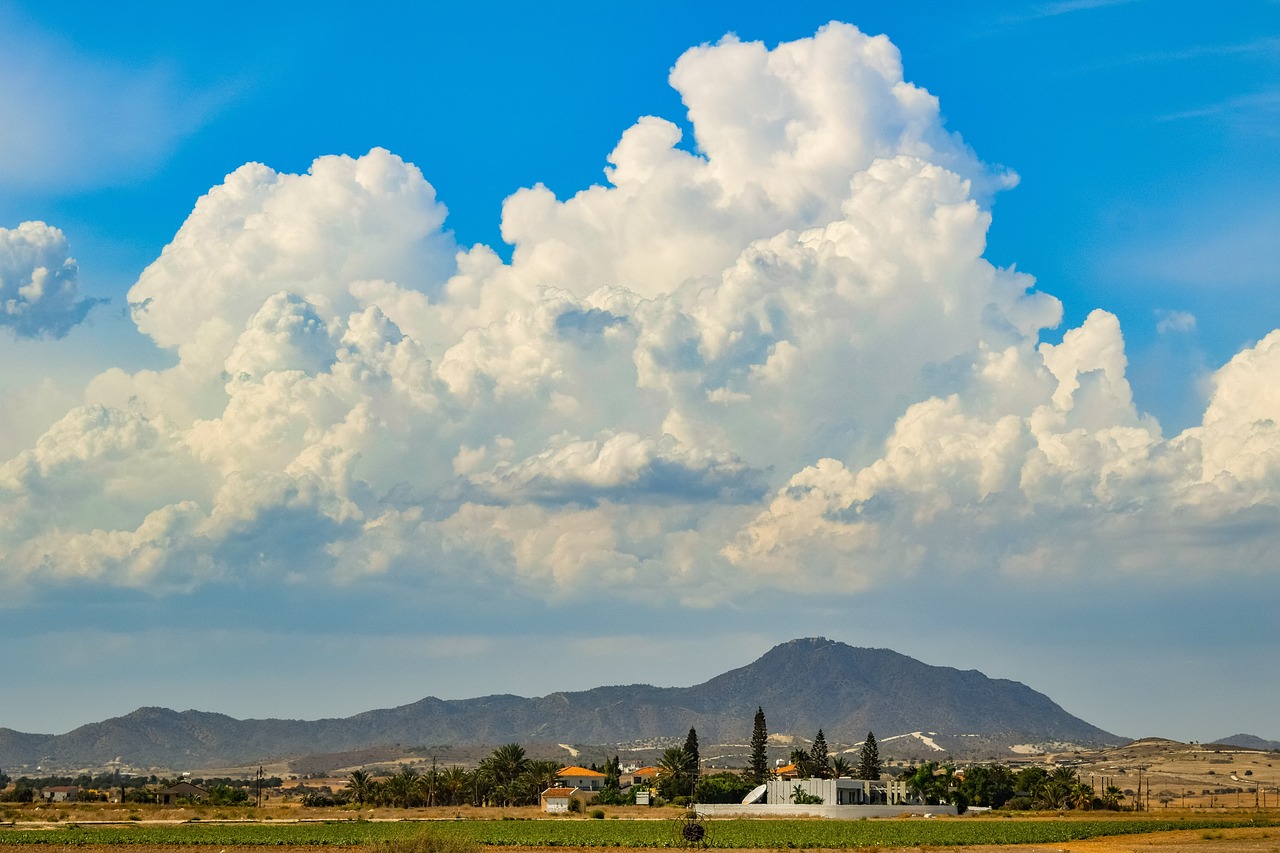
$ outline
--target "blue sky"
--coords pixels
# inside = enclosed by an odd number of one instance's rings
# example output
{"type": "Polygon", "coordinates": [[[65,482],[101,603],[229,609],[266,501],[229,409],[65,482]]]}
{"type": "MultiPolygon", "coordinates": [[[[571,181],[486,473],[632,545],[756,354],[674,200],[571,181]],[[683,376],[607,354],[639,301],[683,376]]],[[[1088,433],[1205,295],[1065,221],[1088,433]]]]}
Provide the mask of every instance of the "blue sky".
{"type": "Polygon", "coordinates": [[[145,2],[120,12],[71,2],[0,3],[0,135],[0,287],[9,306],[0,335],[0,636],[29,650],[7,675],[0,726],[55,732],[148,704],[258,716],[321,717],[438,696],[549,692],[619,682],[696,683],[797,636],[822,635],[1025,682],[1091,722],[1123,735],[1207,739],[1243,730],[1274,738],[1275,677],[1280,440],[1275,435],[1280,201],[1280,8],[1275,3],[1082,2],[650,4],[607,10],[596,4],[343,7],[295,3],[215,10],[145,2]]]}

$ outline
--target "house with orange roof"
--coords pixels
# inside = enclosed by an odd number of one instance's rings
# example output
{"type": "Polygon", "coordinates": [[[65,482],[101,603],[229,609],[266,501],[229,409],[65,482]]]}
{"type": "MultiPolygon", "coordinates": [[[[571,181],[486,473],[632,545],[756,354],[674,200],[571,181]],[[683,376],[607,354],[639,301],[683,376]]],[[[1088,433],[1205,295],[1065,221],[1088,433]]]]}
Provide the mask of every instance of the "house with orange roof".
{"type": "Polygon", "coordinates": [[[570,802],[580,794],[577,788],[569,787],[552,787],[542,792],[540,799],[542,810],[547,813],[568,813],[571,809],[570,802]]]}
{"type": "Polygon", "coordinates": [[[555,778],[559,786],[575,788],[585,791],[600,791],[604,788],[605,774],[591,769],[579,766],[562,767],[555,778]]]}
{"type": "Polygon", "coordinates": [[[651,766],[648,766],[621,773],[620,778],[620,788],[627,788],[633,786],[640,786],[651,787],[657,775],[657,769],[651,766]]]}

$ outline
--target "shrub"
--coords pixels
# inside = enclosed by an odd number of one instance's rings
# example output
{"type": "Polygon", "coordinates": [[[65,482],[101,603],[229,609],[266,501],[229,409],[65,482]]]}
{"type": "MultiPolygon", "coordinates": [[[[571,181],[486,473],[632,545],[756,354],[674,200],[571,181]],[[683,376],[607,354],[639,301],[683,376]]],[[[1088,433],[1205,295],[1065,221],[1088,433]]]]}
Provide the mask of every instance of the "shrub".
{"type": "Polygon", "coordinates": [[[824,801],[822,797],[808,793],[800,785],[796,785],[791,796],[792,803],[802,805],[821,805],[824,801]]]}
{"type": "Polygon", "coordinates": [[[595,809],[591,811],[590,816],[593,819],[604,819],[605,813],[603,809],[595,809]]]}

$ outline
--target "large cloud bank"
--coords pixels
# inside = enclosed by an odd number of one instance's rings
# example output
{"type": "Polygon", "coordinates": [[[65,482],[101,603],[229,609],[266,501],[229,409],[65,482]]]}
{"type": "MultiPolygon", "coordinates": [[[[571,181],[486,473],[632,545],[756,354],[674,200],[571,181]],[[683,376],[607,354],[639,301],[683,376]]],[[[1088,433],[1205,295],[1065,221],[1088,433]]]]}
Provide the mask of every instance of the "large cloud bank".
{"type": "Polygon", "coordinates": [[[541,186],[516,192],[503,208],[503,235],[515,248],[509,264],[485,246],[458,248],[444,227],[445,209],[420,171],[387,151],[318,159],[304,176],[246,164],[209,192],[129,294],[137,327],[178,357],[170,370],[100,375],[77,407],[0,470],[0,571],[9,590],[56,580],[175,590],[226,580],[356,584],[369,577],[439,590],[488,582],[561,601],[602,589],[635,602],[658,595],[708,603],[767,589],[849,594],[905,573],[1184,573],[1214,566],[1275,566],[1280,457],[1280,331],[1241,353],[1218,372],[1202,425],[1169,438],[1131,400],[1122,332],[1114,316],[1099,310],[1055,345],[1039,342],[1062,311],[1029,277],[983,260],[990,194],[1012,180],[985,167],[942,123],[935,98],[904,80],[898,52],[888,40],[836,24],[776,49],[730,39],[686,52],[671,72],[696,132],[696,154],[680,148],[679,128],[657,117],[640,118],[609,155],[608,182],[562,202],[541,186]]]}

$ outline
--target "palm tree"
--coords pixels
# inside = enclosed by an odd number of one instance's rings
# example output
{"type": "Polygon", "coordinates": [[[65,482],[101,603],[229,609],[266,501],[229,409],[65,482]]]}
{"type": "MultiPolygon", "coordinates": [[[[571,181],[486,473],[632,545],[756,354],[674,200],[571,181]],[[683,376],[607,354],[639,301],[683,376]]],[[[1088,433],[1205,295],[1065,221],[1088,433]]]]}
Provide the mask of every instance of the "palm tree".
{"type": "Polygon", "coordinates": [[[849,777],[853,774],[853,766],[844,756],[838,755],[830,759],[830,769],[832,777],[836,778],[849,777]]]}
{"type": "Polygon", "coordinates": [[[417,795],[419,775],[412,767],[406,765],[400,772],[389,778],[385,784],[388,797],[392,805],[408,808],[417,804],[417,795]]]}
{"type": "Polygon", "coordinates": [[[937,762],[927,761],[916,768],[908,768],[905,772],[907,790],[927,804],[936,805],[939,799],[936,775],[938,768],[937,762]]]}
{"type": "Polygon", "coordinates": [[[439,773],[438,790],[438,796],[442,805],[448,805],[455,806],[464,804],[468,798],[468,792],[472,790],[473,784],[473,774],[469,772],[463,767],[454,765],[447,768],[439,773]]]}
{"type": "Polygon", "coordinates": [[[542,791],[554,786],[560,770],[559,762],[551,760],[530,760],[523,777],[527,780],[527,784],[533,793],[533,802],[536,802],[542,791]]]}
{"type": "Polygon", "coordinates": [[[1075,786],[1063,780],[1050,777],[1040,788],[1037,793],[1036,801],[1040,807],[1050,809],[1065,809],[1071,804],[1075,786]]]}
{"type": "Polygon", "coordinates": [[[664,797],[669,799],[687,793],[692,774],[691,757],[682,747],[670,747],[664,751],[655,768],[657,772],[657,784],[664,797]]]}
{"type": "Polygon", "coordinates": [[[1073,806],[1083,810],[1088,810],[1092,808],[1095,795],[1093,787],[1087,783],[1081,781],[1072,786],[1070,799],[1073,806]]]}
{"type": "Polygon", "coordinates": [[[523,748],[519,744],[511,743],[498,748],[488,757],[482,761],[478,771],[491,789],[495,800],[500,805],[511,805],[520,799],[517,780],[528,769],[529,761],[523,748]]]}
{"type": "Polygon", "coordinates": [[[808,750],[800,749],[793,749],[790,755],[790,762],[794,766],[796,774],[800,778],[809,778],[815,775],[811,754],[808,750]]]}
{"type": "Polygon", "coordinates": [[[1122,789],[1114,785],[1109,785],[1104,788],[1101,798],[1103,806],[1110,810],[1118,810],[1120,801],[1125,795],[1122,789]]]}
{"type": "Polygon", "coordinates": [[[1074,785],[1079,781],[1078,774],[1076,769],[1068,766],[1059,766],[1049,773],[1049,779],[1052,781],[1058,781],[1070,785],[1074,785]]]}
{"type": "Polygon", "coordinates": [[[370,797],[373,780],[366,771],[356,770],[350,774],[347,786],[351,796],[359,805],[363,805],[370,797]]]}

